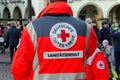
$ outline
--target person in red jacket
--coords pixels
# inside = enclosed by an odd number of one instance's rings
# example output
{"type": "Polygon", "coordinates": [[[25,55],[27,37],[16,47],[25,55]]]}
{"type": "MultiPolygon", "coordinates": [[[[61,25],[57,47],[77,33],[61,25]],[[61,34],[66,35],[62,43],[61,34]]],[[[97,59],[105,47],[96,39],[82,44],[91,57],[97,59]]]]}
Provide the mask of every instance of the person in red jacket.
{"type": "Polygon", "coordinates": [[[66,0],[45,0],[47,5],[40,14],[39,14],[37,19],[29,23],[23,31],[22,34],[20,43],[16,52],[14,56],[11,68],[11,72],[13,75],[14,80],[84,80],[86,79],[84,63],[85,58],[87,58],[92,55],[95,50],[97,46],[97,38],[92,27],[83,21],[74,18],[73,15],[72,11],[70,7],[66,2],[68,1],[66,0]]]}
{"type": "Polygon", "coordinates": [[[108,65],[105,57],[103,53],[98,49],[96,49],[93,55],[90,56],[87,60],[86,70],[87,78],[86,80],[109,80],[109,74],[108,65]]]}

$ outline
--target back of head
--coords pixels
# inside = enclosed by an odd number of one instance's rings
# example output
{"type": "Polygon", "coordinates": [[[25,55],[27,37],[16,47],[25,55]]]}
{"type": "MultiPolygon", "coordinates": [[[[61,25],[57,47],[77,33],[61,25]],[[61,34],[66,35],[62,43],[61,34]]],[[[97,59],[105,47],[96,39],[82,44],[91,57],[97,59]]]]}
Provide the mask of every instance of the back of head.
{"type": "Polygon", "coordinates": [[[90,18],[86,18],[85,21],[86,22],[89,24],[92,24],[92,19],[90,18]]]}
{"type": "Polygon", "coordinates": [[[11,26],[16,26],[16,22],[15,21],[11,21],[11,26]]]}
{"type": "Polygon", "coordinates": [[[52,3],[56,1],[62,1],[67,2],[67,0],[50,0],[51,4],[52,3]]]}

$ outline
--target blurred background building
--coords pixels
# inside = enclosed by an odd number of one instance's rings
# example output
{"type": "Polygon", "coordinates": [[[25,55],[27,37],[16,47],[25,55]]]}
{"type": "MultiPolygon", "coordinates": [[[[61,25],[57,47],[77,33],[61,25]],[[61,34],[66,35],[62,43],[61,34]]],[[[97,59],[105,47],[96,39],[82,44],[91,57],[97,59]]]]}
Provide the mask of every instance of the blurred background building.
{"type": "MultiPolygon", "coordinates": [[[[76,17],[84,20],[89,17],[93,19],[98,25],[101,20],[106,20],[106,19],[112,22],[115,19],[120,20],[120,0],[68,0],[68,5],[69,3],[72,8],[74,16],[76,17]]],[[[23,21],[26,20],[28,20],[30,18],[35,18],[38,14],[44,7],[43,0],[0,0],[0,21],[3,22],[6,20],[10,20],[12,19],[19,20],[19,19],[23,21]],[[32,3],[31,4],[31,5],[28,4],[32,3]]]]}
{"type": "Polygon", "coordinates": [[[85,20],[87,17],[88,19],[88,17],[93,19],[97,25],[103,20],[109,20],[111,22],[115,19],[118,21],[120,21],[120,14],[119,16],[120,12],[120,0],[69,0],[69,4],[70,4],[73,10],[74,16],[81,19],[85,20]]]}
{"type": "Polygon", "coordinates": [[[36,15],[43,9],[44,5],[42,0],[0,0],[0,22],[4,23],[9,20],[17,20],[26,21],[30,19],[31,18],[35,18],[36,15]],[[31,4],[31,5],[28,4],[32,3],[31,4]]]}

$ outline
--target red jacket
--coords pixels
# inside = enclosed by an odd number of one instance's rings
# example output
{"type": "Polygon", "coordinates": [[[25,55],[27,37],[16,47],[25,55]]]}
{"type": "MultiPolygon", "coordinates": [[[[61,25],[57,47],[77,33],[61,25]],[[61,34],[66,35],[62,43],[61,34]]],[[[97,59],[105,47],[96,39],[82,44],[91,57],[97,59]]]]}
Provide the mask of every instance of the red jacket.
{"type": "Polygon", "coordinates": [[[108,65],[105,58],[104,54],[102,53],[97,49],[96,50],[93,55],[88,58],[87,63],[86,69],[87,79],[85,80],[109,80],[109,76],[108,65]]]}
{"type": "Polygon", "coordinates": [[[76,80],[81,80],[85,79],[85,73],[83,63],[85,57],[87,57],[91,56],[96,48],[97,44],[97,39],[93,29],[91,28],[87,31],[87,28],[91,26],[87,25],[86,24],[86,23],[82,21],[76,19],[72,17],[72,12],[70,7],[64,2],[59,1],[51,4],[43,10],[40,14],[40,18],[35,20],[27,25],[22,34],[21,40],[18,48],[13,59],[11,70],[12,75],[13,73],[14,80],[76,80]],[[86,32],[88,32],[88,37],[86,40],[86,32]],[[85,52],[85,49],[87,45],[87,52],[85,52]]]}

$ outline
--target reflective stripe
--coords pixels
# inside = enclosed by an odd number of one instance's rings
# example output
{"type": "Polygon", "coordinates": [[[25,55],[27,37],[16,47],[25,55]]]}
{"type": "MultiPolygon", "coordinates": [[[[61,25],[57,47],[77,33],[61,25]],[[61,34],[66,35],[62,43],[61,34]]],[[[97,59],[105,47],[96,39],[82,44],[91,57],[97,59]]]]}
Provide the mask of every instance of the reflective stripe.
{"type": "Polygon", "coordinates": [[[93,56],[90,56],[87,60],[87,64],[91,65],[94,58],[97,53],[97,52],[101,52],[97,47],[96,49],[92,55],[93,56]]]}
{"type": "Polygon", "coordinates": [[[41,74],[38,76],[34,76],[36,77],[35,80],[71,80],[84,79],[86,78],[85,75],[84,71],[83,73],[65,73],[51,74],[41,74]]]}
{"type": "MultiPolygon", "coordinates": [[[[31,38],[32,42],[34,46],[35,56],[34,55],[33,65],[34,75],[38,76],[39,67],[41,66],[38,66],[39,61],[38,60],[37,46],[37,39],[36,41],[37,37],[37,36],[32,23],[29,23],[26,28],[27,28],[29,34],[31,38]]],[[[33,80],[36,80],[36,77],[33,77],[33,80]]]]}
{"type": "Polygon", "coordinates": [[[38,59],[38,53],[36,52],[33,63],[33,67],[34,73],[33,80],[38,80],[37,76],[39,76],[38,72],[40,68],[40,67],[38,59]]]}
{"type": "MultiPolygon", "coordinates": [[[[86,24],[87,28],[86,33],[86,45],[84,49],[85,53],[87,52],[88,48],[88,40],[91,28],[91,27],[87,22],[86,24]]],[[[84,67],[86,67],[87,61],[87,59],[84,59],[84,67]]]]}
{"type": "Polygon", "coordinates": [[[87,52],[88,48],[88,40],[91,28],[91,26],[87,23],[86,22],[87,27],[86,36],[86,42],[85,53],[87,52]]]}

